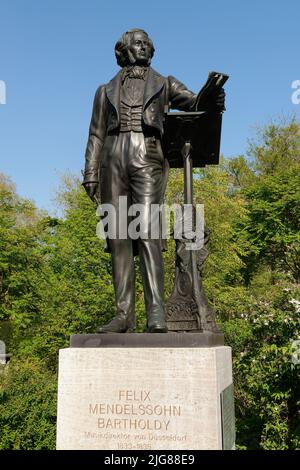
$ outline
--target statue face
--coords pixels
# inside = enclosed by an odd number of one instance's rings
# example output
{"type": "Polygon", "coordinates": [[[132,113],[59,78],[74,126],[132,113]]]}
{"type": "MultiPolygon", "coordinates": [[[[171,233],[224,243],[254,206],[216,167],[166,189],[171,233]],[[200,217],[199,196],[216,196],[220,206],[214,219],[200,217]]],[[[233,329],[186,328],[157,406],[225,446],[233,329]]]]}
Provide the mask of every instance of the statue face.
{"type": "Polygon", "coordinates": [[[133,36],[131,43],[130,50],[134,60],[137,65],[147,65],[150,63],[151,59],[151,46],[148,38],[145,34],[140,32],[136,32],[133,36]]]}

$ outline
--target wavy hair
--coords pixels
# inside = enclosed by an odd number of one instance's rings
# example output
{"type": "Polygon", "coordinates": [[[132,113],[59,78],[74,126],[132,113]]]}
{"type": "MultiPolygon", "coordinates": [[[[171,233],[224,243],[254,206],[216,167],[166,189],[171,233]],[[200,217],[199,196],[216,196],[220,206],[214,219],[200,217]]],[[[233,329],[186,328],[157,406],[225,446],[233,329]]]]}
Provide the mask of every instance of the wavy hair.
{"type": "Polygon", "coordinates": [[[134,33],[138,33],[137,32],[145,34],[149,41],[151,49],[151,60],[155,50],[152,41],[144,30],[135,28],[137,29],[131,29],[125,32],[122,36],[117,42],[115,46],[115,54],[117,62],[120,67],[124,67],[128,65],[133,65],[134,60],[130,51],[130,48],[132,41],[134,33]]]}

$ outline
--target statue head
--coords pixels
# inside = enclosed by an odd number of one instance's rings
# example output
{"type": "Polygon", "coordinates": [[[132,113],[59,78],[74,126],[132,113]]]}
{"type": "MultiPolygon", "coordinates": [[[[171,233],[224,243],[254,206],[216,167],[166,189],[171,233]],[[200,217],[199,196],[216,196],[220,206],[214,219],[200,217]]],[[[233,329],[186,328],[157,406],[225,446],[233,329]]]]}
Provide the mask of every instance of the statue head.
{"type": "Polygon", "coordinates": [[[152,41],[144,30],[140,29],[131,29],[124,33],[115,46],[115,53],[118,65],[122,67],[135,64],[147,66],[150,65],[155,50],[152,41]]]}

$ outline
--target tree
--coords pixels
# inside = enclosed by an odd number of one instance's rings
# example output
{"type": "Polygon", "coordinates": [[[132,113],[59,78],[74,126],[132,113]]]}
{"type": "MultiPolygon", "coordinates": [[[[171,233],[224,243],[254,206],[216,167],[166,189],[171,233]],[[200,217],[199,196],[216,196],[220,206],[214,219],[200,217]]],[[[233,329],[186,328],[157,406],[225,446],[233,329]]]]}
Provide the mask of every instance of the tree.
{"type": "Polygon", "coordinates": [[[273,273],[283,271],[298,283],[300,278],[300,251],[299,247],[300,237],[300,222],[299,218],[300,210],[300,135],[299,126],[294,120],[285,127],[272,124],[262,130],[259,142],[251,144],[249,152],[253,157],[253,176],[250,182],[243,187],[243,192],[246,198],[249,217],[245,224],[241,224],[240,233],[246,231],[252,248],[246,261],[247,267],[245,274],[248,282],[261,264],[267,264],[273,273]]]}
{"type": "MultiPolygon", "coordinates": [[[[42,216],[36,209],[32,202],[17,196],[14,186],[8,178],[0,174],[0,321],[13,324],[15,330],[24,328],[36,318],[37,310],[37,294],[33,279],[33,273],[39,270],[39,266],[41,258],[37,249],[37,240],[40,229],[39,224],[42,216]]],[[[5,337],[6,342],[10,341],[12,337],[5,337]]],[[[11,332],[11,327],[5,330],[11,332]]]]}

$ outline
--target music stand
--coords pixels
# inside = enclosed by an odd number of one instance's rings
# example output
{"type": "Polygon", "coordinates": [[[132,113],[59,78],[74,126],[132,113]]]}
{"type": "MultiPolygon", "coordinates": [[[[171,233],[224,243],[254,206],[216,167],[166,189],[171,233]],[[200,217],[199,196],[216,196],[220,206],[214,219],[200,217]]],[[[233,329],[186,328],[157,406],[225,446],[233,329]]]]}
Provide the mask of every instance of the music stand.
{"type": "MultiPolygon", "coordinates": [[[[219,164],[219,159],[222,117],[222,112],[206,112],[165,112],[165,132],[163,142],[164,155],[168,160],[171,168],[184,168],[184,204],[193,205],[193,167],[203,167],[210,164],[219,164]]],[[[176,271],[173,291],[167,303],[167,322],[169,331],[194,331],[216,334],[221,344],[223,337],[216,325],[214,312],[207,300],[199,273],[208,253],[205,246],[199,250],[186,250],[186,244],[194,240],[181,239],[176,241],[176,271]]]]}

